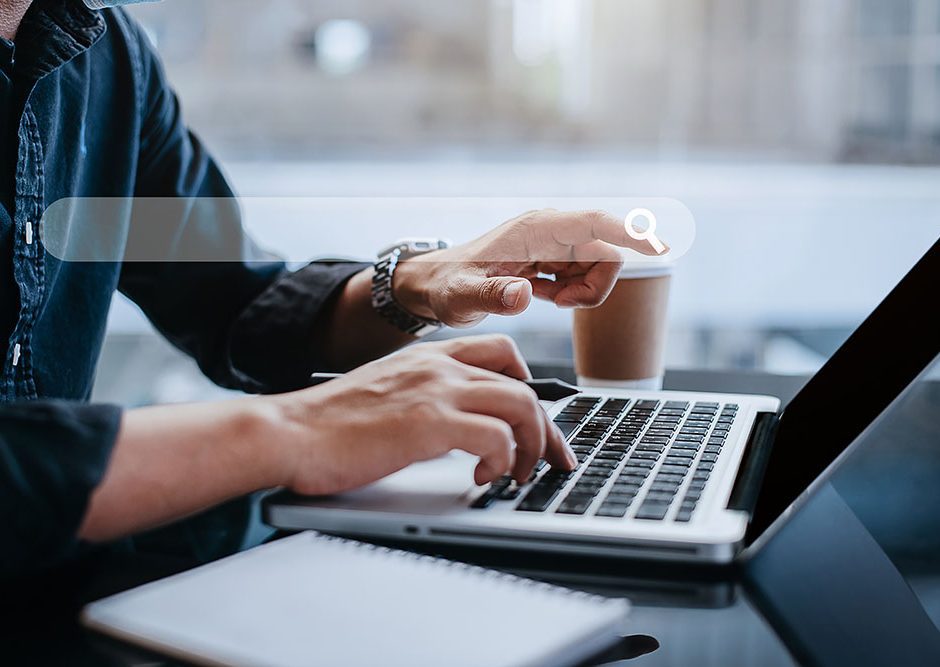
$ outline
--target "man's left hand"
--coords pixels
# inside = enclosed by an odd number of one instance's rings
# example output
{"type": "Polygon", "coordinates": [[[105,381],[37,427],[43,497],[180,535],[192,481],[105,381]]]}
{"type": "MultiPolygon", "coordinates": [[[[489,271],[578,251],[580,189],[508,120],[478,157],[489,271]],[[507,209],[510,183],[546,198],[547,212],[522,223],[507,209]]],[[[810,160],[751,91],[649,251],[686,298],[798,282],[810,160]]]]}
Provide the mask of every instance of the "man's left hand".
{"type": "Polygon", "coordinates": [[[623,262],[618,247],[633,249],[645,255],[658,255],[647,241],[634,239],[626,233],[623,220],[602,211],[563,212],[549,209],[529,212],[509,221],[471,242],[404,261],[396,269],[393,288],[396,300],[413,314],[440,321],[452,327],[468,327],[480,322],[489,314],[513,315],[525,311],[534,296],[551,301],[564,308],[597,306],[604,300],[614,285],[623,262]]]}

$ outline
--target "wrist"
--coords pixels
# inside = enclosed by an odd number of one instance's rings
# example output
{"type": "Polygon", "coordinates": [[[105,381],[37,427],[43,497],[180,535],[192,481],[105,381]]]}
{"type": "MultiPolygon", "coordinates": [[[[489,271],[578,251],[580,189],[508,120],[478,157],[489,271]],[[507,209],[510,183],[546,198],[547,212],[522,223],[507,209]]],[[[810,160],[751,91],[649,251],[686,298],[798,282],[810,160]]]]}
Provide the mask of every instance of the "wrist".
{"type": "Polygon", "coordinates": [[[298,462],[298,451],[296,433],[299,429],[296,415],[291,414],[289,402],[279,400],[279,396],[242,398],[240,409],[236,410],[235,417],[230,421],[234,433],[233,440],[249,443],[251,450],[250,458],[257,474],[257,488],[272,488],[288,485],[298,462]]]}
{"type": "Polygon", "coordinates": [[[435,262],[429,260],[429,255],[425,255],[419,258],[412,258],[400,261],[396,267],[392,282],[392,296],[400,306],[413,315],[428,319],[438,319],[430,303],[430,293],[436,283],[434,272],[435,262]]]}

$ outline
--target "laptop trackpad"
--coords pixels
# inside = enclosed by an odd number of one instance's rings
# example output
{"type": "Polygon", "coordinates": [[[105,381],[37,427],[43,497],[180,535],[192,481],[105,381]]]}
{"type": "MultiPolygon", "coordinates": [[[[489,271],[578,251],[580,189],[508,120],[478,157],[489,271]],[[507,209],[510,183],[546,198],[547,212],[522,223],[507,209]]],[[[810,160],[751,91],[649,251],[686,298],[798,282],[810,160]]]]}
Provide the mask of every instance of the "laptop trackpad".
{"type": "Polygon", "coordinates": [[[453,451],[441,457],[428,461],[416,463],[373,484],[354,491],[318,499],[315,504],[321,507],[402,513],[436,515],[443,512],[464,510],[476,487],[473,481],[473,471],[478,461],[478,457],[459,451],[453,451]]]}

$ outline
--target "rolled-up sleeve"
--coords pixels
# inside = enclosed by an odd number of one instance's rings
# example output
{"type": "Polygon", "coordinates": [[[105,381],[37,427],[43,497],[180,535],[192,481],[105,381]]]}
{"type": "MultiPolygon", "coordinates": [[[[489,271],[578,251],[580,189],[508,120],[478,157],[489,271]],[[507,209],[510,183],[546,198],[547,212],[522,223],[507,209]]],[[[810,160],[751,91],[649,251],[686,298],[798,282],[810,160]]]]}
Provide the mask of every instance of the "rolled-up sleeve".
{"type": "Polygon", "coordinates": [[[146,39],[139,35],[141,50],[139,103],[143,117],[135,197],[178,203],[165,209],[178,212],[171,216],[160,216],[156,226],[153,219],[132,221],[127,247],[144,248],[155,261],[124,262],[118,288],[139,305],[163,336],[195,359],[203,373],[218,384],[255,393],[282,392],[302,387],[312,370],[332,367],[315,349],[315,333],[328,326],[330,306],[348,278],[368,265],[350,262],[315,262],[297,272],[289,272],[281,261],[258,248],[243,228],[241,213],[224,174],[198,138],[188,131],[177,98],[168,84],[162,66],[146,39]],[[192,255],[216,259],[192,261],[192,255]]]}
{"type": "Polygon", "coordinates": [[[233,366],[259,383],[261,390],[288,391],[307,386],[310,373],[316,370],[336,370],[330,360],[318,352],[317,337],[327,327],[332,304],[350,277],[366,268],[369,264],[344,262],[314,262],[295,272],[287,273],[251,302],[236,321],[231,335],[230,350],[233,366]]]}
{"type": "Polygon", "coordinates": [[[33,401],[0,405],[0,513],[3,527],[0,536],[0,579],[54,564],[68,557],[78,545],[77,534],[92,492],[102,479],[120,427],[121,408],[108,405],[90,405],[61,401],[33,401]]]}

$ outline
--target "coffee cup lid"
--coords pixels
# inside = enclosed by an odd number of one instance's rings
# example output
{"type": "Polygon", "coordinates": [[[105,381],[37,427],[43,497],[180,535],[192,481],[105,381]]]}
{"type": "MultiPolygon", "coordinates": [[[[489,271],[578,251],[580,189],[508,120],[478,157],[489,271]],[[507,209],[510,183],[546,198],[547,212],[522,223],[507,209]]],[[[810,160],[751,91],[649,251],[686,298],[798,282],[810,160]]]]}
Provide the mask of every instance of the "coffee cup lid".
{"type": "Polygon", "coordinates": [[[644,259],[631,260],[627,260],[624,264],[618,276],[618,279],[624,279],[647,278],[671,275],[674,271],[676,262],[657,258],[644,259]]]}

